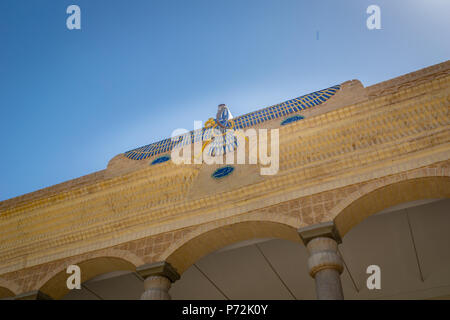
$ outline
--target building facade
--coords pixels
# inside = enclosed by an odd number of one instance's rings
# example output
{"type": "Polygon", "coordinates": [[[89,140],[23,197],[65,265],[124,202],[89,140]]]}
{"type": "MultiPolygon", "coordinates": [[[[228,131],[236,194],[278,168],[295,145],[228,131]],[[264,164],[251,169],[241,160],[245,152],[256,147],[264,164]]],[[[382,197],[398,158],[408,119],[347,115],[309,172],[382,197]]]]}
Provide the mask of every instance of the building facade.
{"type": "MultiPolygon", "coordinates": [[[[412,73],[367,87],[355,79],[232,119],[229,123],[236,129],[279,129],[279,171],[272,175],[261,175],[262,164],[176,164],[170,159],[176,141],[168,139],[119,154],[110,161],[104,170],[21,196],[0,202],[0,299],[61,299],[70,294],[66,283],[68,265],[79,265],[83,283],[107,273],[127,271],[142,282],[142,299],[170,299],[171,286],[182,281],[186,271],[200,259],[227,246],[252,239],[282,239],[306,249],[305,269],[315,284],[315,293],[319,299],[344,299],[340,275],[346,270],[346,262],[338,248],[345,243],[347,234],[371,216],[397,205],[430,199],[446,199],[450,197],[450,60],[412,73]]],[[[221,151],[214,141],[206,146],[213,154],[221,151]]],[[[196,141],[196,131],[188,134],[188,145],[196,141]]],[[[214,125],[216,120],[212,119],[207,123],[214,125]]],[[[448,250],[450,242],[443,244],[448,250]]]]}

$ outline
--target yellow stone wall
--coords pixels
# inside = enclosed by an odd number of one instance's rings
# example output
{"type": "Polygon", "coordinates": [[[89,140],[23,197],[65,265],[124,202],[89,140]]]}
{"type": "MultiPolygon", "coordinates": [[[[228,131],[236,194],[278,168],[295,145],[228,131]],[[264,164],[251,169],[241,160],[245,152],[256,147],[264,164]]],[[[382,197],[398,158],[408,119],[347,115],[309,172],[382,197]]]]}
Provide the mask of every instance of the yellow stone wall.
{"type": "MultiPolygon", "coordinates": [[[[61,297],[63,289],[53,290],[52,279],[70,264],[96,259],[103,266],[107,260],[98,260],[106,256],[125,260],[132,266],[164,260],[170,261],[180,273],[201,256],[230,243],[252,237],[271,236],[300,241],[294,230],[300,227],[333,220],[342,236],[361,220],[386,206],[421,198],[450,196],[450,135],[449,131],[450,65],[450,61],[366,88],[357,80],[345,82],[339,92],[324,104],[303,112],[305,119],[280,128],[280,172],[273,176],[260,176],[258,166],[242,166],[226,178],[216,181],[211,178],[212,167],[207,165],[176,165],[170,162],[149,166],[150,159],[135,161],[120,155],[112,159],[105,170],[29,194],[0,202],[0,286],[4,295],[41,289],[50,296],[61,297]]],[[[268,128],[279,127],[280,119],[258,126],[268,128]]]]}

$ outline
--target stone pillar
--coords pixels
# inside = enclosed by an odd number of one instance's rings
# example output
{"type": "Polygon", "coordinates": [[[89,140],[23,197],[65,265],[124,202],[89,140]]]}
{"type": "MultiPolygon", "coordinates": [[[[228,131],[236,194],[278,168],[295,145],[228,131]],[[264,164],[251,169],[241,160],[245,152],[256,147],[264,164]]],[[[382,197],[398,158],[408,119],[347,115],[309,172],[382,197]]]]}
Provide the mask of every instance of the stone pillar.
{"type": "Polygon", "coordinates": [[[339,242],[341,244],[341,239],[332,222],[330,223],[324,223],[317,225],[299,229],[299,233],[309,252],[308,266],[310,275],[315,279],[317,299],[321,300],[342,300],[344,299],[340,276],[343,270],[343,262],[337,250],[339,242]]]}
{"type": "Polygon", "coordinates": [[[176,271],[169,263],[163,261],[155,263],[151,264],[148,264],[141,266],[136,269],[137,273],[144,279],[144,292],[141,296],[141,300],[170,300],[169,290],[171,286],[171,284],[180,278],[179,274],[176,271]]]}

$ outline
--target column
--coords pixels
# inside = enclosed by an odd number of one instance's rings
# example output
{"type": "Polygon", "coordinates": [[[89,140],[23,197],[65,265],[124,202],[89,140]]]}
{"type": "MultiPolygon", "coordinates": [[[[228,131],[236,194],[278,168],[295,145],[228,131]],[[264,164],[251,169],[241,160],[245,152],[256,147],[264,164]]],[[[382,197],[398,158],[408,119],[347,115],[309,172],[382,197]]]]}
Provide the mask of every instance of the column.
{"type": "Polygon", "coordinates": [[[179,274],[176,271],[169,263],[163,261],[155,263],[152,264],[148,264],[141,266],[136,269],[137,273],[144,279],[144,292],[141,296],[141,300],[170,300],[169,290],[171,286],[171,284],[180,278],[179,274]]]}
{"type": "Polygon", "coordinates": [[[318,300],[344,300],[340,276],[343,270],[343,262],[337,250],[338,244],[342,242],[333,222],[328,222],[312,226],[299,229],[299,234],[306,246],[309,254],[308,265],[310,275],[315,279],[316,288],[316,292],[318,300]]]}

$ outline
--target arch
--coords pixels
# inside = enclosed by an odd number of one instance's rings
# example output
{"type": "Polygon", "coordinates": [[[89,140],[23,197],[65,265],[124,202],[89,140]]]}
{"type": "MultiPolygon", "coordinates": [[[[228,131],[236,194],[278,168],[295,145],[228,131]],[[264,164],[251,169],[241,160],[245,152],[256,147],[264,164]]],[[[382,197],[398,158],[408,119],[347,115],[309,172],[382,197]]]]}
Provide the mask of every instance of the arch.
{"type": "Polygon", "coordinates": [[[385,209],[402,203],[426,199],[437,199],[450,198],[450,177],[446,176],[423,176],[415,178],[405,179],[395,182],[384,184],[380,183],[367,185],[352,194],[340,203],[332,210],[331,215],[334,219],[334,222],[341,237],[342,237],[355,226],[370,216],[385,209]]]}
{"type": "Polygon", "coordinates": [[[204,256],[228,245],[245,240],[263,238],[276,238],[289,240],[302,243],[295,227],[284,223],[269,221],[260,221],[250,220],[225,224],[211,228],[207,230],[203,228],[189,234],[188,237],[181,240],[171,246],[161,258],[170,263],[177,271],[180,275],[199,259],[204,256]]]}
{"type": "Polygon", "coordinates": [[[19,291],[19,289],[18,285],[15,284],[10,281],[0,278],[0,299],[12,297],[16,296],[19,291]]]}
{"type": "Polygon", "coordinates": [[[14,292],[9,289],[5,287],[0,286],[0,299],[9,298],[9,297],[13,297],[15,296],[14,292]]]}
{"type": "Polygon", "coordinates": [[[69,274],[66,273],[67,266],[75,264],[79,266],[81,270],[81,283],[85,282],[99,275],[115,271],[135,271],[137,266],[143,264],[143,260],[128,251],[113,249],[106,252],[102,252],[86,257],[79,257],[66,262],[61,265],[55,270],[38,283],[37,289],[54,299],[59,299],[69,292],[66,283],[69,274]]]}

